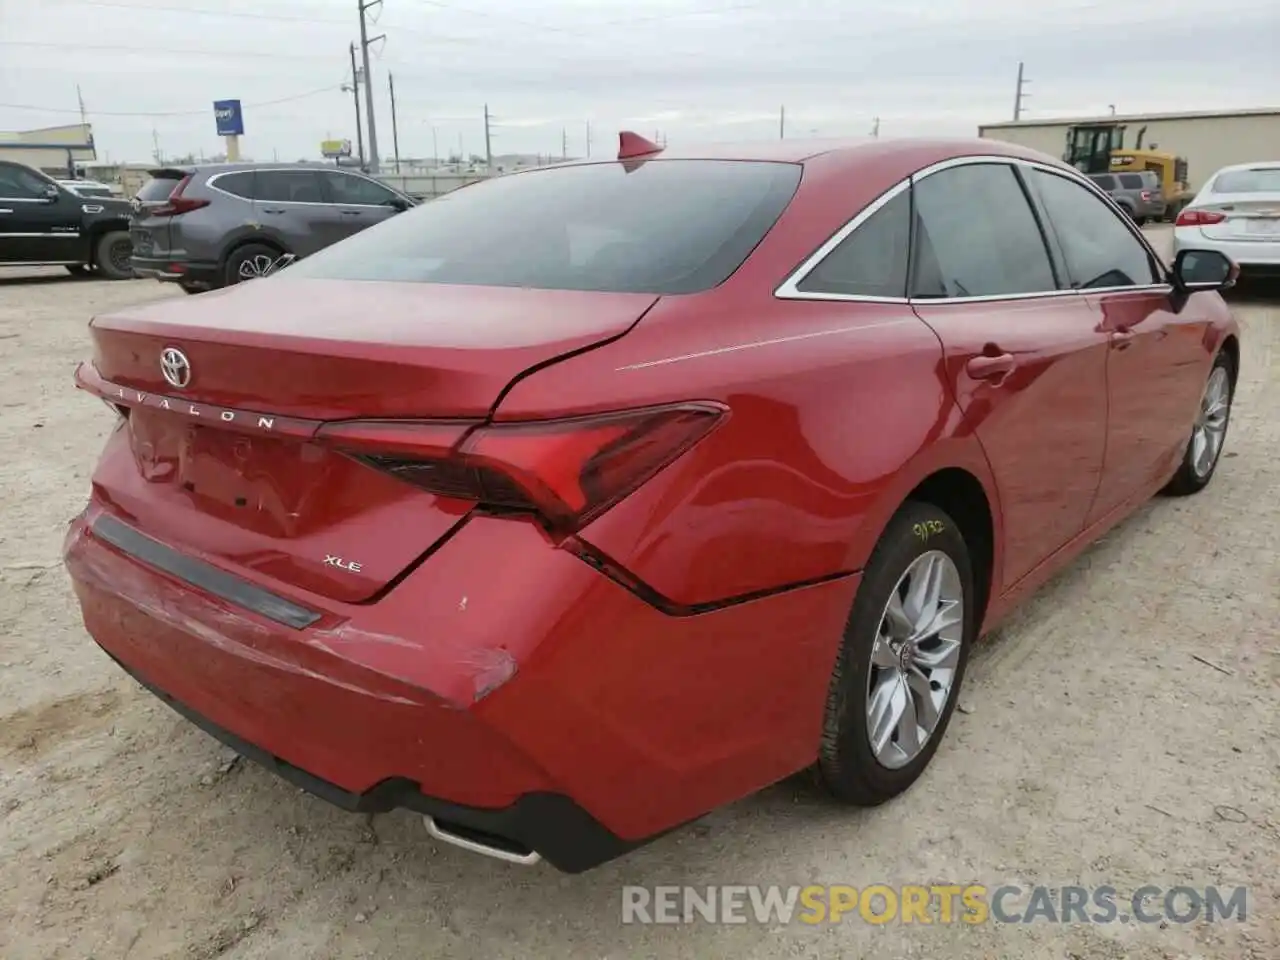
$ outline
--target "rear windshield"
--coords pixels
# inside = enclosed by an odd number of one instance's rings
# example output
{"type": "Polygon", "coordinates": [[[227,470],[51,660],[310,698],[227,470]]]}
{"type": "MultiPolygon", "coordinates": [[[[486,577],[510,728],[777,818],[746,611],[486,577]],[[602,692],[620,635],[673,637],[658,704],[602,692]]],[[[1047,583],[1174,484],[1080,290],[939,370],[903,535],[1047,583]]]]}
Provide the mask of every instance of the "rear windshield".
{"type": "Polygon", "coordinates": [[[1212,189],[1214,193],[1231,193],[1280,192],[1280,167],[1230,171],[1220,174],[1215,180],[1212,189]]]}
{"type": "Polygon", "coordinates": [[[144,183],[136,195],[139,200],[146,201],[158,201],[167,199],[181,180],[180,174],[172,176],[156,176],[144,183]]]}
{"type": "Polygon", "coordinates": [[[787,163],[695,160],[653,160],[636,164],[610,163],[551,168],[503,176],[462,188],[392,218],[290,266],[290,275],[351,280],[409,281],[576,290],[675,294],[705,290],[722,282],[736,270],[776,221],[799,185],[801,166],[787,163]]]}

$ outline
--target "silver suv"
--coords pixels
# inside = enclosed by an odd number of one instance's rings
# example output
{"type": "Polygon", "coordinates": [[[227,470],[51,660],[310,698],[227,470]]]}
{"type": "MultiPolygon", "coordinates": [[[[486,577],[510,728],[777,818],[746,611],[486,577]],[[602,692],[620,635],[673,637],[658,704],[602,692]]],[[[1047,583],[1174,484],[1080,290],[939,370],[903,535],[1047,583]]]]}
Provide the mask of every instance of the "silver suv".
{"type": "Polygon", "coordinates": [[[160,168],[149,171],[151,177],[134,198],[130,235],[133,247],[132,266],[137,275],[177,283],[189,293],[221,287],[267,274],[286,254],[299,259],[416,205],[414,200],[365,175],[328,166],[301,164],[212,164],[160,168]]]}

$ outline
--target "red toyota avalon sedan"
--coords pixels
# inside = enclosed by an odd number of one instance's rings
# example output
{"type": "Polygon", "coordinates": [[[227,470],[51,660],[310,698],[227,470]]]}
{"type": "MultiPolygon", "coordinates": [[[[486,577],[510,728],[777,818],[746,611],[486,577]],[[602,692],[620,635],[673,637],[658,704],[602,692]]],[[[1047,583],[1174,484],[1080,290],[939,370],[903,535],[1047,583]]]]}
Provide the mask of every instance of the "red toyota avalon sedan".
{"type": "Polygon", "coordinates": [[[1192,494],[1210,483],[1223,448],[1239,361],[1239,332],[1219,294],[1236,270],[1219,252],[1186,250],[1167,266],[1117,206],[1072,169],[1037,153],[990,141],[788,142],[676,152],[623,133],[618,158],[515,173],[456,191],[245,286],[120,310],[92,320],[93,355],[75,379],[119,414],[64,552],[89,633],[121,666],[195,724],[294,783],[352,811],[416,810],[436,838],[503,859],[581,871],[806,767],[838,801],[869,806],[891,799],[918,779],[942,741],[974,642],[1042,581],[1155,493],[1192,494]]]}

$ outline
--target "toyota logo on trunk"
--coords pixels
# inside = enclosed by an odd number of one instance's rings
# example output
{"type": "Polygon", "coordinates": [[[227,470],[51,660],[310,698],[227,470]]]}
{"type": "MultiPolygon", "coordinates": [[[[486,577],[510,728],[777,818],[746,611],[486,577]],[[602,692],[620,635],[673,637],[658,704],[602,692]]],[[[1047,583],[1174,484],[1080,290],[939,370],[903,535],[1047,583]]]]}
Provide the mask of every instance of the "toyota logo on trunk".
{"type": "Polygon", "coordinates": [[[185,388],[191,380],[191,367],[187,357],[180,350],[171,347],[163,349],[160,359],[160,364],[163,377],[172,386],[178,388],[185,388]]]}

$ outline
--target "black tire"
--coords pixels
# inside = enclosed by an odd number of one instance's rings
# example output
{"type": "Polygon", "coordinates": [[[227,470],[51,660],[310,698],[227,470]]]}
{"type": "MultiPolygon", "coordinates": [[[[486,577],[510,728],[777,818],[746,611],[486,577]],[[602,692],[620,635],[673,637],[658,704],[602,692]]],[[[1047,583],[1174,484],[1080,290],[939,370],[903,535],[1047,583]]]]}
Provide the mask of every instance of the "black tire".
{"type": "Polygon", "coordinates": [[[95,247],[95,266],[98,273],[109,280],[120,280],[133,279],[135,275],[129,261],[132,254],[131,240],[128,231],[115,230],[104,233],[97,241],[95,247]]]}
{"type": "Polygon", "coordinates": [[[1133,218],[1136,225],[1141,228],[1148,222],[1148,218],[1144,216],[1137,216],[1133,218]]]}
{"type": "Polygon", "coordinates": [[[244,275],[246,270],[252,268],[245,265],[261,266],[264,257],[273,263],[284,254],[278,249],[265,244],[257,243],[248,243],[234,249],[228,256],[224,273],[224,282],[227,287],[253,278],[244,275]]]}
{"type": "Polygon", "coordinates": [[[1203,411],[1203,399],[1197,413],[1197,418],[1177,472],[1160,493],[1167,496],[1187,496],[1197,493],[1210,483],[1220,462],[1229,428],[1230,417],[1234,399],[1236,372],[1230,356],[1221,350],[1216,357],[1205,385],[1206,391],[1216,375],[1226,377],[1227,405],[1221,427],[1221,437],[1211,462],[1206,469],[1197,469],[1195,461],[1195,441],[1203,411]]]}
{"type": "Polygon", "coordinates": [[[958,699],[969,652],[977,628],[972,568],[967,546],[952,518],[932,504],[908,501],[887,526],[867,566],[852,609],[831,678],[816,772],[818,783],[838,801],[860,806],[874,806],[895,797],[913,784],[928,765],[943,738],[958,699]],[[964,602],[958,658],[949,695],[931,735],[916,757],[895,770],[881,763],[872,750],[868,732],[867,708],[872,667],[871,658],[885,608],[907,569],[918,559],[932,551],[940,551],[954,564],[964,602]]]}
{"type": "Polygon", "coordinates": [[[1136,222],[1136,218],[1134,209],[1123,203],[1119,205],[1121,210],[1128,218],[1136,222]]]}
{"type": "Polygon", "coordinates": [[[206,288],[200,286],[196,286],[191,284],[179,283],[179,286],[182,291],[188,295],[192,295],[204,292],[206,288]]]}

